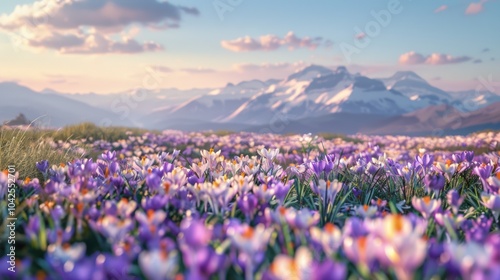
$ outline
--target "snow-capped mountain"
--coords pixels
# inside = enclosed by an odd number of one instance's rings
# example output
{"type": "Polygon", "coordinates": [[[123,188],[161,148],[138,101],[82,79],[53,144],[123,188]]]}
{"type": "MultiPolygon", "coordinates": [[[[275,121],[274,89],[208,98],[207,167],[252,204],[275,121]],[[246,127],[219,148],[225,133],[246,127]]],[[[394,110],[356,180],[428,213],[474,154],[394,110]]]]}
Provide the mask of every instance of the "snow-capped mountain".
{"type": "Polygon", "coordinates": [[[450,105],[462,112],[470,112],[487,106],[493,103],[500,101],[500,95],[487,91],[475,91],[475,90],[456,92],[446,92],[438,88],[431,85],[421,77],[412,71],[402,71],[394,73],[393,77],[382,79],[387,88],[396,90],[412,100],[415,109],[420,109],[432,106],[438,106],[443,104],[450,105]]]}
{"type": "Polygon", "coordinates": [[[413,105],[413,109],[418,109],[443,104],[451,104],[460,107],[460,104],[452,104],[453,100],[448,93],[431,85],[425,80],[412,71],[401,71],[395,73],[391,78],[381,79],[383,81],[387,88],[400,92],[412,101],[413,105]]]}
{"type": "Polygon", "coordinates": [[[317,65],[310,65],[282,79],[243,81],[236,84],[228,83],[225,87],[187,90],[171,89],[157,89],[153,90],[137,89],[125,92],[106,94],[66,94],[47,89],[39,93],[12,83],[0,83],[0,93],[3,99],[0,105],[0,122],[10,119],[23,112],[31,119],[44,115],[53,115],[53,126],[89,121],[112,120],[112,124],[160,129],[186,126],[192,129],[228,129],[258,127],[272,127],[275,123],[300,124],[305,128],[308,119],[323,124],[330,122],[337,128],[341,128],[339,122],[345,123],[349,129],[357,130],[348,124],[367,119],[374,120],[394,120],[394,128],[400,116],[404,121],[425,123],[425,130],[433,121],[426,121],[416,118],[410,113],[418,111],[418,115],[425,116],[428,108],[438,108],[436,115],[444,108],[450,112],[460,112],[462,116],[474,116],[466,112],[484,112],[484,108],[500,101],[500,95],[486,91],[446,92],[430,84],[416,73],[409,71],[395,73],[392,77],[381,79],[374,79],[358,74],[350,73],[344,65],[333,69],[317,65]]]}
{"type": "Polygon", "coordinates": [[[408,112],[416,108],[411,100],[397,91],[388,89],[381,81],[362,76],[349,73],[345,67],[338,67],[335,71],[319,66],[313,65],[293,74],[278,84],[270,86],[267,90],[259,93],[251,98],[230,115],[221,121],[255,124],[259,124],[271,119],[278,114],[290,119],[297,119],[342,112],[370,114],[393,115],[408,112]]]}
{"type": "Polygon", "coordinates": [[[166,119],[185,120],[193,120],[217,122],[231,114],[254,95],[276,82],[276,80],[263,81],[255,80],[241,82],[235,85],[230,83],[223,88],[211,90],[207,94],[195,97],[175,106],[156,110],[151,114],[144,118],[144,122],[152,122],[161,121],[166,119]]]}
{"type": "Polygon", "coordinates": [[[474,111],[485,107],[496,102],[500,102],[500,95],[489,91],[469,90],[470,91],[450,92],[449,94],[453,100],[460,101],[461,105],[460,109],[465,112],[474,111]]]}

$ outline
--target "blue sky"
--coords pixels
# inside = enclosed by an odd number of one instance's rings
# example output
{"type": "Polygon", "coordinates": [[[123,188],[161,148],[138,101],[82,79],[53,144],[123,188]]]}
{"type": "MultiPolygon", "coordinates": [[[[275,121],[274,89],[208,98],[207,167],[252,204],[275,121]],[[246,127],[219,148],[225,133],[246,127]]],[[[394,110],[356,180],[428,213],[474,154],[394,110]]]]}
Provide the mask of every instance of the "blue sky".
{"type": "Polygon", "coordinates": [[[345,64],[350,71],[377,77],[388,76],[399,70],[413,70],[434,84],[445,89],[456,90],[475,88],[478,84],[478,77],[491,77],[494,81],[499,80],[500,38],[497,34],[500,26],[500,0],[464,1],[359,0],[353,1],[289,1],[235,0],[206,1],[180,0],[161,3],[154,0],[83,0],[77,5],[74,0],[63,4],[55,0],[4,2],[0,8],[0,59],[5,62],[0,65],[0,80],[14,80],[36,89],[51,88],[68,92],[94,91],[99,92],[119,91],[139,86],[148,68],[155,69],[162,75],[162,86],[183,88],[222,86],[226,83],[255,78],[280,78],[311,63],[334,67],[345,64]],[[374,13],[390,14],[390,20],[384,22],[377,21],[374,13]],[[351,55],[347,58],[345,49],[362,45],[351,55]],[[216,7],[230,7],[221,15],[216,7]],[[397,7],[397,13],[391,13],[390,5],[397,7]],[[87,16],[78,9],[90,12],[87,16]]]}

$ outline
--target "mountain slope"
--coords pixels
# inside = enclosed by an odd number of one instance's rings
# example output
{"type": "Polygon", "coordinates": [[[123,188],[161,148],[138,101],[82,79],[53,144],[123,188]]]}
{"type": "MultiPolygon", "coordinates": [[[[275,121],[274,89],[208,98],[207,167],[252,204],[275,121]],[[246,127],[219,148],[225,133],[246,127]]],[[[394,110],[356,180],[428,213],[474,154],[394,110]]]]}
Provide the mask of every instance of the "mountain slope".
{"type": "Polygon", "coordinates": [[[433,106],[400,116],[387,119],[382,123],[379,123],[372,127],[364,130],[363,133],[372,134],[408,134],[412,135],[441,134],[460,133],[460,131],[470,131],[472,127],[480,127],[483,129],[500,129],[500,102],[499,102],[472,112],[461,112],[450,105],[445,105],[433,106]]]}
{"type": "Polygon", "coordinates": [[[119,115],[113,113],[103,109],[93,107],[84,103],[59,95],[48,93],[44,94],[36,92],[26,87],[10,82],[0,83],[0,96],[2,100],[0,104],[0,121],[2,122],[11,119],[20,113],[25,114],[28,119],[33,120],[38,119],[37,122],[50,127],[57,127],[87,121],[99,124],[126,125],[131,125],[127,120],[122,120],[119,115]]]}
{"type": "Polygon", "coordinates": [[[258,92],[261,91],[277,81],[271,80],[265,82],[256,80],[242,82],[235,85],[230,83],[223,88],[212,90],[208,94],[192,98],[181,104],[167,108],[156,110],[143,118],[143,122],[153,127],[159,126],[163,126],[162,122],[166,121],[171,122],[182,119],[193,120],[197,120],[201,122],[217,122],[231,114],[258,92]]]}
{"type": "Polygon", "coordinates": [[[393,115],[407,112],[413,109],[412,102],[402,94],[394,90],[387,90],[385,86],[381,81],[357,75],[350,74],[345,67],[340,67],[333,71],[313,65],[293,74],[283,81],[275,86],[270,87],[267,91],[259,93],[240,106],[235,112],[222,120],[224,122],[234,122],[258,125],[278,114],[285,115],[291,119],[298,119],[318,116],[341,112],[350,113],[370,114],[393,115]]]}

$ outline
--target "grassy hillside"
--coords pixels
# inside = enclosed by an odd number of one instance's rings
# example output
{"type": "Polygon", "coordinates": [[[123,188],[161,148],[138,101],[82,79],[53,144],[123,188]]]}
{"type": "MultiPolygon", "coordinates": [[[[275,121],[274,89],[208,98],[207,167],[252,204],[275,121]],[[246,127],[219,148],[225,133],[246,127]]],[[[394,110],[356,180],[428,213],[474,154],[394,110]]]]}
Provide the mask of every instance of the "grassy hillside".
{"type": "Polygon", "coordinates": [[[140,135],[148,131],[143,129],[119,127],[99,127],[90,123],[83,123],[78,125],[68,126],[58,130],[26,129],[12,129],[4,127],[0,128],[0,170],[5,170],[10,165],[15,165],[21,179],[28,177],[32,178],[41,176],[36,168],[35,163],[42,160],[47,160],[52,164],[65,163],[74,159],[82,156],[82,150],[86,151],[86,147],[81,145],[75,146],[71,140],[79,140],[84,139],[88,142],[97,140],[116,141],[122,139],[126,139],[131,135],[140,135]],[[65,149],[56,149],[53,144],[54,141],[58,142],[61,141],[67,144],[65,149]]]}

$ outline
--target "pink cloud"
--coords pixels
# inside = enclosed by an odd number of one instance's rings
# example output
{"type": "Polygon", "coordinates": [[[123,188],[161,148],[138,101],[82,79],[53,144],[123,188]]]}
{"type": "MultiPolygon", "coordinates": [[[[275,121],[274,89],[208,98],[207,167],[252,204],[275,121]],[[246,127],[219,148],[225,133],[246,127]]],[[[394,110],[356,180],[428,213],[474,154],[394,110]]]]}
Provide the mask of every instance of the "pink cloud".
{"type": "Polygon", "coordinates": [[[469,61],[471,58],[467,56],[462,56],[454,57],[450,55],[435,53],[434,53],[427,57],[427,58],[425,62],[427,64],[437,65],[446,64],[460,63],[461,62],[469,61]]]}
{"type": "Polygon", "coordinates": [[[215,73],[216,71],[215,69],[200,67],[196,67],[198,68],[185,68],[179,69],[183,72],[185,72],[191,74],[202,74],[211,73],[215,73]]]}
{"type": "Polygon", "coordinates": [[[366,37],[366,34],[363,32],[356,34],[355,37],[356,39],[361,40],[366,37]]]}
{"type": "Polygon", "coordinates": [[[108,53],[136,53],[163,50],[162,46],[153,42],[138,42],[134,38],[140,30],[139,26],[147,27],[153,29],[162,29],[178,27],[183,15],[199,15],[198,9],[174,5],[164,1],[160,2],[156,0],[141,0],[140,6],[134,1],[106,0],[81,0],[77,1],[71,0],[62,1],[46,0],[39,0],[29,4],[17,5],[11,13],[0,15],[0,30],[9,33],[22,33],[24,39],[22,43],[32,48],[57,50],[61,53],[77,53],[81,54],[108,53]],[[121,34],[122,39],[117,39],[111,36],[121,34]]]}
{"type": "Polygon", "coordinates": [[[139,5],[133,1],[105,0],[56,1],[50,0],[38,0],[31,4],[18,5],[11,14],[0,16],[0,27],[9,28],[17,28],[28,25],[46,26],[58,29],[73,29],[85,26],[93,27],[100,30],[121,30],[127,26],[134,24],[140,24],[146,26],[157,27],[162,26],[167,27],[171,23],[177,23],[181,20],[182,14],[199,14],[198,10],[181,6],[177,6],[164,1],[160,2],[156,0],[141,0],[139,5]]]}
{"type": "Polygon", "coordinates": [[[434,10],[434,13],[439,13],[444,11],[448,9],[448,6],[447,5],[443,5],[434,10]]]}
{"type": "Polygon", "coordinates": [[[484,7],[482,6],[489,0],[481,0],[478,2],[469,4],[465,12],[466,15],[472,15],[477,14],[483,11],[484,7]]]}
{"type": "Polygon", "coordinates": [[[408,65],[416,64],[420,64],[425,62],[426,58],[422,55],[413,51],[400,55],[399,62],[402,64],[410,64],[408,65]]]}
{"type": "Polygon", "coordinates": [[[261,63],[263,64],[246,63],[237,64],[233,65],[233,67],[236,71],[241,72],[249,72],[253,71],[272,70],[274,71],[279,70],[286,70],[291,71],[304,66],[304,62],[297,62],[295,63],[261,63]]]}
{"type": "Polygon", "coordinates": [[[93,54],[116,53],[128,54],[146,52],[151,52],[163,50],[163,46],[153,42],[146,42],[142,43],[130,38],[124,38],[120,41],[116,41],[103,34],[95,33],[91,33],[87,34],[83,33],[66,34],[56,33],[51,34],[46,34],[37,38],[26,39],[29,46],[36,48],[52,49],[64,54],[93,54]]]}
{"type": "Polygon", "coordinates": [[[268,34],[256,39],[249,36],[242,37],[232,40],[225,40],[221,41],[221,46],[226,49],[235,52],[262,51],[269,51],[276,50],[282,47],[286,47],[290,50],[301,48],[316,49],[317,47],[322,45],[327,46],[331,45],[331,41],[326,41],[321,37],[312,38],[308,37],[299,38],[291,31],[282,38],[276,35],[268,34]]]}
{"type": "Polygon", "coordinates": [[[455,57],[450,55],[436,53],[426,56],[412,51],[401,55],[399,59],[400,64],[410,65],[421,64],[440,65],[447,64],[451,64],[465,62],[471,60],[471,58],[467,56],[459,56],[455,57]]]}

